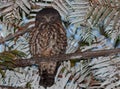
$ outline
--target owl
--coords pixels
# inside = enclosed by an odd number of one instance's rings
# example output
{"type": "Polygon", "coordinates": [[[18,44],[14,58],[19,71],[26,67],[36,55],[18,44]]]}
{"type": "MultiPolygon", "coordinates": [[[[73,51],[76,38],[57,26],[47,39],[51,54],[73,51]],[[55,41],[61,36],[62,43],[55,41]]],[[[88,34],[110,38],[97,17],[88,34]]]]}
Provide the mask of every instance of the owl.
{"type": "MultiPolygon", "coordinates": [[[[56,55],[65,54],[67,43],[66,31],[65,30],[63,25],[62,24],[61,17],[59,13],[56,9],[52,8],[43,8],[43,9],[39,11],[36,15],[35,23],[35,27],[30,33],[30,51],[33,58],[36,57],[47,57],[49,60],[49,57],[56,55]]],[[[57,69],[60,64],[60,62],[54,62],[47,61],[38,63],[39,64],[40,78],[40,85],[44,86],[45,87],[49,87],[54,84],[54,78],[56,74],[57,69]]]]}

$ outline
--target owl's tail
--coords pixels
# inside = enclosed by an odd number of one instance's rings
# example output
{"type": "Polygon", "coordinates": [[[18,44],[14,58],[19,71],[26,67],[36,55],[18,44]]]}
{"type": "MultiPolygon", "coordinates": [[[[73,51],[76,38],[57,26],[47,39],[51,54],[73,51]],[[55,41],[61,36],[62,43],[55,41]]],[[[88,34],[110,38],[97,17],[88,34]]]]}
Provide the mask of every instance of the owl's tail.
{"type": "Polygon", "coordinates": [[[40,66],[40,71],[39,69],[40,73],[40,85],[46,88],[47,87],[49,87],[53,85],[54,83],[54,79],[57,72],[57,70],[61,63],[59,62],[55,63],[57,62],[44,62],[45,63],[41,63],[40,66]],[[45,64],[47,63],[47,65],[45,64]]]}
{"type": "Polygon", "coordinates": [[[54,83],[54,79],[55,75],[53,74],[48,74],[47,71],[42,71],[42,73],[40,81],[40,85],[46,88],[47,87],[49,87],[53,85],[54,83]]]}

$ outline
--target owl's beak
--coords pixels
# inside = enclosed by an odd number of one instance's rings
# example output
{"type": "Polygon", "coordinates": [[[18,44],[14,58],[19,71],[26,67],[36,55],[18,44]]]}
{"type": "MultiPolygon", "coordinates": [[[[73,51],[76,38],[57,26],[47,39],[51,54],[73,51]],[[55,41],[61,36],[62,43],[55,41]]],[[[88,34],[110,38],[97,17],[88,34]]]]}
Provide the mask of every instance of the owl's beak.
{"type": "Polygon", "coordinates": [[[48,18],[46,22],[49,23],[50,21],[48,18]]]}

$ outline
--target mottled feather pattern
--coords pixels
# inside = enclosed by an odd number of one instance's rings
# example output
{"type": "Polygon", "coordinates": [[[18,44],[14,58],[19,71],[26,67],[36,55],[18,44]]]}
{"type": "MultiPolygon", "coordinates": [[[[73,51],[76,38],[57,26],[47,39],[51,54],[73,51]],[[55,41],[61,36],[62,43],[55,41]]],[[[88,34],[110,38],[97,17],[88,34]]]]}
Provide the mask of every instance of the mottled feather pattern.
{"type": "MultiPolygon", "coordinates": [[[[63,54],[65,53],[67,44],[66,32],[62,24],[61,18],[57,10],[56,10],[52,8],[44,8],[44,9],[37,13],[36,18],[35,24],[35,28],[31,31],[30,36],[30,49],[31,55],[34,57],[32,58],[37,57],[48,57],[48,58],[54,55],[63,54]]],[[[54,62],[41,62],[40,64],[39,62],[39,66],[40,70],[39,68],[41,78],[40,81],[40,85],[44,86],[45,87],[53,85],[54,81],[54,79],[57,69],[60,64],[58,61],[58,63],[54,62]]]]}
{"type": "Polygon", "coordinates": [[[54,25],[50,27],[50,28],[42,30],[36,29],[34,29],[31,33],[30,45],[31,44],[33,45],[31,46],[30,47],[32,55],[37,56],[35,57],[47,56],[51,56],[55,54],[58,54],[65,53],[67,43],[66,39],[67,40],[65,36],[66,36],[65,31],[63,28],[58,28],[58,29],[56,28],[54,28],[61,25],[54,26],[54,25]],[[43,53],[48,52],[48,55],[47,55],[43,53]],[[54,30],[57,29],[57,30],[58,31],[54,30]]]}

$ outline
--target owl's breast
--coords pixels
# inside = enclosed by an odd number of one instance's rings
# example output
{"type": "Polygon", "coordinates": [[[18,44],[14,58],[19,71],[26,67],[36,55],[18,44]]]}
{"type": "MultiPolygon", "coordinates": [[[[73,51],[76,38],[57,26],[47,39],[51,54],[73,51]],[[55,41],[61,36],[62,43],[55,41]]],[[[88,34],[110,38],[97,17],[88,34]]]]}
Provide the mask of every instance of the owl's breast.
{"type": "Polygon", "coordinates": [[[59,48],[60,49],[58,46],[58,44],[59,44],[57,40],[59,39],[58,33],[52,31],[46,30],[48,31],[42,32],[44,33],[40,35],[42,35],[41,40],[42,44],[41,42],[41,56],[47,56],[48,57],[53,55],[61,53],[60,52],[59,48]],[[42,40],[42,38],[43,38],[43,39],[42,40]],[[44,40],[44,41],[43,42],[43,40],[44,40]]]}
{"type": "Polygon", "coordinates": [[[50,27],[45,28],[47,29],[38,29],[33,31],[32,34],[31,38],[30,39],[30,50],[32,55],[35,56],[42,57],[40,56],[45,56],[47,57],[57,54],[65,53],[67,40],[66,38],[66,34],[62,31],[60,30],[65,30],[61,28],[57,29],[53,26],[50,27]]]}

